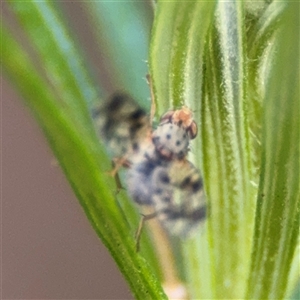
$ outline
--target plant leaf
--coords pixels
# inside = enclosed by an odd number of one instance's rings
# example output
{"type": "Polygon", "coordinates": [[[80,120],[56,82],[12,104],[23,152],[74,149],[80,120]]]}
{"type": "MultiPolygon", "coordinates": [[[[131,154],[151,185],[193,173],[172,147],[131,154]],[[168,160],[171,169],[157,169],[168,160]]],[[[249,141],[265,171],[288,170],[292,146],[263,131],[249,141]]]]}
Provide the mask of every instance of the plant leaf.
{"type": "Polygon", "coordinates": [[[27,34],[33,49],[37,55],[35,58],[43,67],[44,74],[49,82],[49,84],[56,93],[56,97],[67,106],[70,112],[74,114],[74,118],[78,118],[80,122],[86,122],[82,124],[90,124],[90,117],[87,108],[87,104],[95,103],[98,97],[98,92],[93,81],[82,64],[83,58],[74,42],[70,37],[70,34],[60,18],[54,6],[48,1],[38,2],[40,1],[29,1],[28,5],[23,2],[14,1],[7,3],[15,13],[22,28],[27,34]],[[49,53],[52,53],[51,60],[49,58],[49,53]],[[77,101],[72,100],[76,97],[77,101]]]}
{"type": "Polygon", "coordinates": [[[248,221],[254,220],[254,195],[249,182],[250,153],[247,126],[244,116],[245,87],[244,78],[245,63],[244,59],[243,22],[242,7],[237,3],[219,3],[215,19],[217,24],[212,32],[205,63],[204,84],[204,96],[201,90],[203,85],[201,74],[205,39],[211,20],[214,4],[199,2],[192,3],[174,2],[168,3],[158,2],[157,12],[152,41],[150,66],[154,84],[154,91],[159,112],[183,103],[194,109],[203,110],[195,113],[195,117],[201,127],[201,137],[194,150],[196,166],[202,166],[205,186],[211,209],[209,220],[208,237],[200,237],[202,243],[192,242],[186,253],[187,276],[192,284],[192,298],[219,298],[244,297],[250,257],[250,250],[252,231],[248,221]],[[218,274],[218,280],[213,279],[213,274],[218,274]],[[199,265],[193,269],[195,262],[199,265]],[[204,241],[209,237],[209,243],[204,241]],[[203,103],[199,102],[203,96],[203,103]],[[228,254],[224,260],[224,253],[228,254]],[[201,148],[203,155],[199,154],[201,148]]]}
{"type": "MultiPolygon", "coordinates": [[[[133,236],[129,235],[130,229],[115,200],[114,192],[116,188],[113,179],[106,175],[105,171],[109,170],[111,166],[110,161],[105,152],[100,146],[92,125],[85,102],[85,98],[92,94],[96,95],[97,91],[93,84],[88,84],[92,80],[86,79],[87,86],[78,82],[87,78],[88,74],[84,68],[81,73],[81,68],[76,69],[76,76],[66,65],[66,71],[63,75],[59,67],[51,70],[51,65],[56,66],[63,60],[68,61],[71,65],[75,63],[77,58],[82,60],[74,48],[66,52],[61,51],[59,55],[49,46],[42,49],[34,49],[39,53],[41,61],[46,56],[49,62],[44,64],[49,79],[57,70],[59,79],[57,84],[50,84],[35,68],[32,62],[20,46],[12,37],[7,29],[3,28],[2,33],[3,49],[2,54],[4,70],[19,90],[27,103],[31,108],[44,131],[50,144],[90,221],[97,233],[111,253],[128,282],[137,299],[164,299],[165,297],[159,283],[145,260],[135,252],[135,244],[133,236]],[[64,86],[67,90],[58,98],[58,92],[63,84],[59,80],[74,84],[64,86]],[[79,97],[67,97],[76,94],[85,96],[79,97]],[[91,94],[86,93],[88,88],[91,94]]],[[[58,18],[58,14],[52,6],[51,2],[34,2],[18,3],[15,13],[20,14],[20,19],[27,23],[27,19],[36,24],[35,17],[43,19],[51,13],[58,18]],[[37,7],[39,7],[39,14],[35,16],[37,7]],[[26,13],[26,17],[22,13],[26,13]]],[[[51,38],[55,35],[49,27],[49,23],[41,21],[39,28],[40,32],[47,31],[50,35],[50,43],[61,42],[51,38]]],[[[30,31],[33,30],[28,23],[25,27],[25,31],[37,43],[36,35],[30,31]]],[[[58,22],[53,30],[64,32],[63,23],[58,22]]]]}
{"type": "Polygon", "coordinates": [[[293,2],[288,4],[281,18],[281,27],[276,37],[277,52],[274,59],[272,68],[269,72],[270,77],[267,82],[267,86],[264,104],[264,112],[262,137],[262,164],[258,197],[254,246],[248,297],[258,299],[283,299],[285,296],[291,265],[299,239],[299,218],[300,204],[299,181],[299,128],[300,124],[299,107],[299,56],[300,52],[299,45],[299,3],[293,2]]]}
{"type": "Polygon", "coordinates": [[[197,2],[188,5],[184,3],[159,1],[157,5],[155,22],[154,22],[151,42],[150,65],[151,74],[153,78],[155,100],[158,106],[157,115],[160,115],[171,107],[176,107],[184,103],[188,105],[192,102],[193,104],[197,103],[197,110],[199,106],[201,94],[202,68],[202,54],[208,27],[211,21],[211,14],[215,3],[206,4],[197,2]],[[201,20],[197,19],[201,16],[201,20]]]}
{"type": "Polygon", "coordinates": [[[269,4],[263,3],[261,9],[257,12],[253,7],[251,10],[249,6],[256,5],[256,2],[246,2],[245,6],[248,8],[245,15],[247,27],[247,58],[248,66],[247,75],[248,79],[247,100],[247,117],[250,129],[251,153],[251,158],[254,166],[251,180],[257,184],[260,170],[261,158],[261,137],[263,110],[263,103],[265,91],[265,84],[267,76],[265,67],[272,56],[271,50],[274,42],[274,36],[280,24],[279,20],[281,16],[282,12],[285,7],[285,3],[275,1],[269,4]]]}
{"type": "Polygon", "coordinates": [[[244,22],[243,8],[240,2],[220,3],[217,7],[214,26],[211,32],[207,49],[204,90],[204,95],[202,115],[203,121],[202,131],[203,139],[203,168],[205,184],[208,197],[211,202],[211,213],[209,221],[209,236],[211,251],[210,255],[212,270],[212,274],[219,274],[213,283],[214,298],[244,298],[250,258],[252,228],[254,213],[254,190],[250,184],[250,176],[252,165],[250,157],[249,133],[245,105],[247,92],[246,72],[244,22]]]}

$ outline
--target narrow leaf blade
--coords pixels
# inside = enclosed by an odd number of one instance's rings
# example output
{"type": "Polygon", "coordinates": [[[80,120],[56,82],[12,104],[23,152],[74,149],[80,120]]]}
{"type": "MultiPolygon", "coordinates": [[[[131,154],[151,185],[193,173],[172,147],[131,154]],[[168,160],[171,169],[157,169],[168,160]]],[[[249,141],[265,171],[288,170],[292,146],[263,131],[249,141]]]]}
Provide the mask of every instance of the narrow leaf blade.
{"type": "Polygon", "coordinates": [[[249,285],[249,298],[270,299],[282,299],[285,295],[291,266],[299,238],[299,222],[300,202],[299,179],[299,130],[300,126],[299,105],[299,58],[300,51],[299,46],[299,3],[289,3],[281,19],[281,27],[276,37],[278,47],[271,71],[264,103],[265,114],[263,124],[262,165],[258,197],[255,236],[252,261],[251,275],[249,285]]]}

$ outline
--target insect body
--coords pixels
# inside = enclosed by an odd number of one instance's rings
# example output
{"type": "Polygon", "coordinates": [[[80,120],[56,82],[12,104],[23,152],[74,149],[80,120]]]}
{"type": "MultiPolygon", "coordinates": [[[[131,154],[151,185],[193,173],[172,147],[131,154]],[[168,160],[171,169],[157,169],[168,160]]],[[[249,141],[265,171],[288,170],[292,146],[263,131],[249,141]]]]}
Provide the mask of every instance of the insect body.
{"type": "Polygon", "coordinates": [[[126,165],[129,166],[126,177],[128,192],[136,203],[153,207],[157,217],[168,231],[177,235],[185,236],[198,224],[205,219],[205,202],[201,176],[196,167],[186,159],[189,148],[190,140],[197,136],[197,126],[189,109],[185,107],[179,110],[169,111],[162,116],[156,130],[151,128],[151,123],[145,112],[128,96],[122,93],[117,93],[93,113],[100,136],[104,138],[115,156],[120,158],[125,157],[126,165]]]}
{"type": "Polygon", "coordinates": [[[146,140],[150,138],[151,129],[148,117],[145,111],[137,105],[131,97],[123,93],[116,93],[110,97],[107,102],[93,110],[93,118],[95,121],[96,128],[100,137],[104,138],[115,157],[121,157],[128,154],[129,155],[139,151],[139,147],[144,145],[146,140]]]}

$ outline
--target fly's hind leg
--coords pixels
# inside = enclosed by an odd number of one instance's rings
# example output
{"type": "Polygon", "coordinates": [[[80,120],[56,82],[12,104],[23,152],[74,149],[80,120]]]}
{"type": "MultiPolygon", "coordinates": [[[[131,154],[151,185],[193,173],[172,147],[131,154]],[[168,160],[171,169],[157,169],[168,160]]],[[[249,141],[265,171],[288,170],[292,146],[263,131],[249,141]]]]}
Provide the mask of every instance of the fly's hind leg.
{"type": "Polygon", "coordinates": [[[150,220],[156,217],[158,213],[154,212],[147,215],[143,215],[142,213],[142,216],[140,220],[138,228],[135,235],[136,245],[136,252],[139,252],[140,248],[140,241],[142,230],[146,221],[150,220]]]}

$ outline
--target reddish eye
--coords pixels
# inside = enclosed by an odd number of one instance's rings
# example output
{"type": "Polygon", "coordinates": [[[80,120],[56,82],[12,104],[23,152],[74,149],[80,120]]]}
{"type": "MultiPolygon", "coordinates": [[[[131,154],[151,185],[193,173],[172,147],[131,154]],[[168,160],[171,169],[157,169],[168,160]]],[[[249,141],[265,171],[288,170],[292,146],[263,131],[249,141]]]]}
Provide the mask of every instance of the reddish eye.
{"type": "Polygon", "coordinates": [[[195,121],[193,121],[191,125],[190,125],[188,129],[188,133],[190,137],[190,139],[194,139],[197,135],[198,131],[197,125],[195,121]]]}

